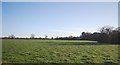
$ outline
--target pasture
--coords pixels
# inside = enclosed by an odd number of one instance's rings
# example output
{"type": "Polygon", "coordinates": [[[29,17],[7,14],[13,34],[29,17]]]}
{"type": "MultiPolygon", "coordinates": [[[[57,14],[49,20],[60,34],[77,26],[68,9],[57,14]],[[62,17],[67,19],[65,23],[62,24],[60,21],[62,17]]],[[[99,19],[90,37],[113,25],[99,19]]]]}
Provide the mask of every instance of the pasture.
{"type": "Polygon", "coordinates": [[[2,51],[3,55],[2,57],[3,63],[43,63],[41,62],[50,63],[118,63],[120,61],[120,57],[118,55],[120,51],[118,48],[119,45],[114,45],[108,44],[104,45],[96,42],[97,41],[91,41],[83,40],[85,41],[79,40],[26,40],[10,39],[3,39],[2,44],[2,51]]]}

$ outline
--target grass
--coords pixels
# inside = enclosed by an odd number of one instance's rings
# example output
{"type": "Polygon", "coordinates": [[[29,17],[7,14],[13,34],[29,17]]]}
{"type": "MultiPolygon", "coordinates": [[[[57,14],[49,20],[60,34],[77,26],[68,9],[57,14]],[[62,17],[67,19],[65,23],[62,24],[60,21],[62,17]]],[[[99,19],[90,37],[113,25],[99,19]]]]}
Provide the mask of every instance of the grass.
{"type": "Polygon", "coordinates": [[[2,62],[2,39],[0,39],[0,65],[2,62]]]}
{"type": "Polygon", "coordinates": [[[50,63],[118,63],[120,61],[120,57],[118,55],[118,48],[119,45],[97,45],[95,44],[100,44],[95,41],[91,41],[83,40],[85,41],[79,40],[17,40],[13,39],[13,40],[8,39],[4,39],[3,42],[3,52],[2,50],[3,56],[3,63],[43,63],[41,62],[50,63]]]}

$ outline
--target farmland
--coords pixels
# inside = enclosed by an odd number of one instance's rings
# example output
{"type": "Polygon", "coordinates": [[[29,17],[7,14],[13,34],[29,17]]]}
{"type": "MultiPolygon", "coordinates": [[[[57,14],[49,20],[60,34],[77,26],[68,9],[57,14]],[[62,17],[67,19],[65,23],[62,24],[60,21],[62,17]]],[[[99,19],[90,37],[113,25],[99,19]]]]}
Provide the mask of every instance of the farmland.
{"type": "Polygon", "coordinates": [[[39,63],[43,62],[48,63],[118,63],[120,61],[120,57],[118,55],[118,51],[120,52],[120,50],[118,50],[118,47],[120,45],[102,44],[95,42],[97,41],[77,40],[27,40],[11,39],[3,39],[3,43],[2,49],[3,47],[2,56],[3,63],[39,63]]]}

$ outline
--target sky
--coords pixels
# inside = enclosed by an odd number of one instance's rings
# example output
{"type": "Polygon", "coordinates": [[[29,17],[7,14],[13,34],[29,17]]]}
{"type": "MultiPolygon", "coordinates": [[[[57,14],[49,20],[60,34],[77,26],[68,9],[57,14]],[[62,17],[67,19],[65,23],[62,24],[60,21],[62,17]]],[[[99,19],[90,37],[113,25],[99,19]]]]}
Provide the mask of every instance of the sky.
{"type": "MultiPolygon", "coordinates": [[[[0,1],[0,36],[2,36],[2,3],[0,1]]],[[[0,41],[1,43],[1,39],[0,41]]]]}
{"type": "Polygon", "coordinates": [[[1,0],[4,2],[118,2],[120,0],[1,0]]]}
{"type": "Polygon", "coordinates": [[[3,2],[2,5],[2,34],[3,36],[7,36],[13,34],[17,37],[30,37],[31,34],[35,34],[36,37],[43,37],[46,35],[48,35],[48,37],[63,37],[72,35],[73,36],[80,36],[81,34],[81,32],[94,32],[98,31],[99,28],[107,25],[115,27],[119,26],[118,25],[118,6],[117,2],[3,2]]]}

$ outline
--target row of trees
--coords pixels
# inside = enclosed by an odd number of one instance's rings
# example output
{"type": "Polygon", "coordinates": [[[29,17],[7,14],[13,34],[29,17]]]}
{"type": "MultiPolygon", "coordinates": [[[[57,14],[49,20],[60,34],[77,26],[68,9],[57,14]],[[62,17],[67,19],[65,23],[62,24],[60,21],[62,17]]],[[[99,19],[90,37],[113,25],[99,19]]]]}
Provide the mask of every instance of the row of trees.
{"type": "Polygon", "coordinates": [[[102,43],[106,42],[104,43],[120,43],[119,36],[120,38],[120,27],[114,29],[114,27],[110,26],[105,26],[101,28],[100,31],[100,32],[89,33],[87,32],[82,32],[81,39],[86,40],[94,40],[102,43]]]}
{"type": "Polygon", "coordinates": [[[90,33],[88,32],[82,32],[82,35],[78,36],[79,37],[75,37],[71,35],[68,37],[60,37],[52,38],[54,37],[48,38],[48,37],[46,34],[44,38],[43,38],[39,37],[41,38],[36,38],[35,35],[36,34],[31,34],[30,38],[17,38],[13,35],[11,35],[7,37],[3,37],[3,39],[48,39],[62,40],[92,40],[97,41],[103,43],[120,43],[119,39],[120,35],[120,27],[116,28],[115,28],[111,26],[105,26],[101,28],[100,28],[99,32],[90,33]]]}
{"type": "MultiPolygon", "coordinates": [[[[51,38],[48,38],[48,36],[46,34],[44,38],[38,37],[40,38],[35,37],[35,34],[30,34],[32,35],[28,38],[28,37],[25,38],[15,37],[15,35],[11,34],[13,35],[9,35],[8,37],[2,37],[2,39],[49,39],[51,38]]],[[[51,40],[53,38],[52,36],[51,40]]]]}

